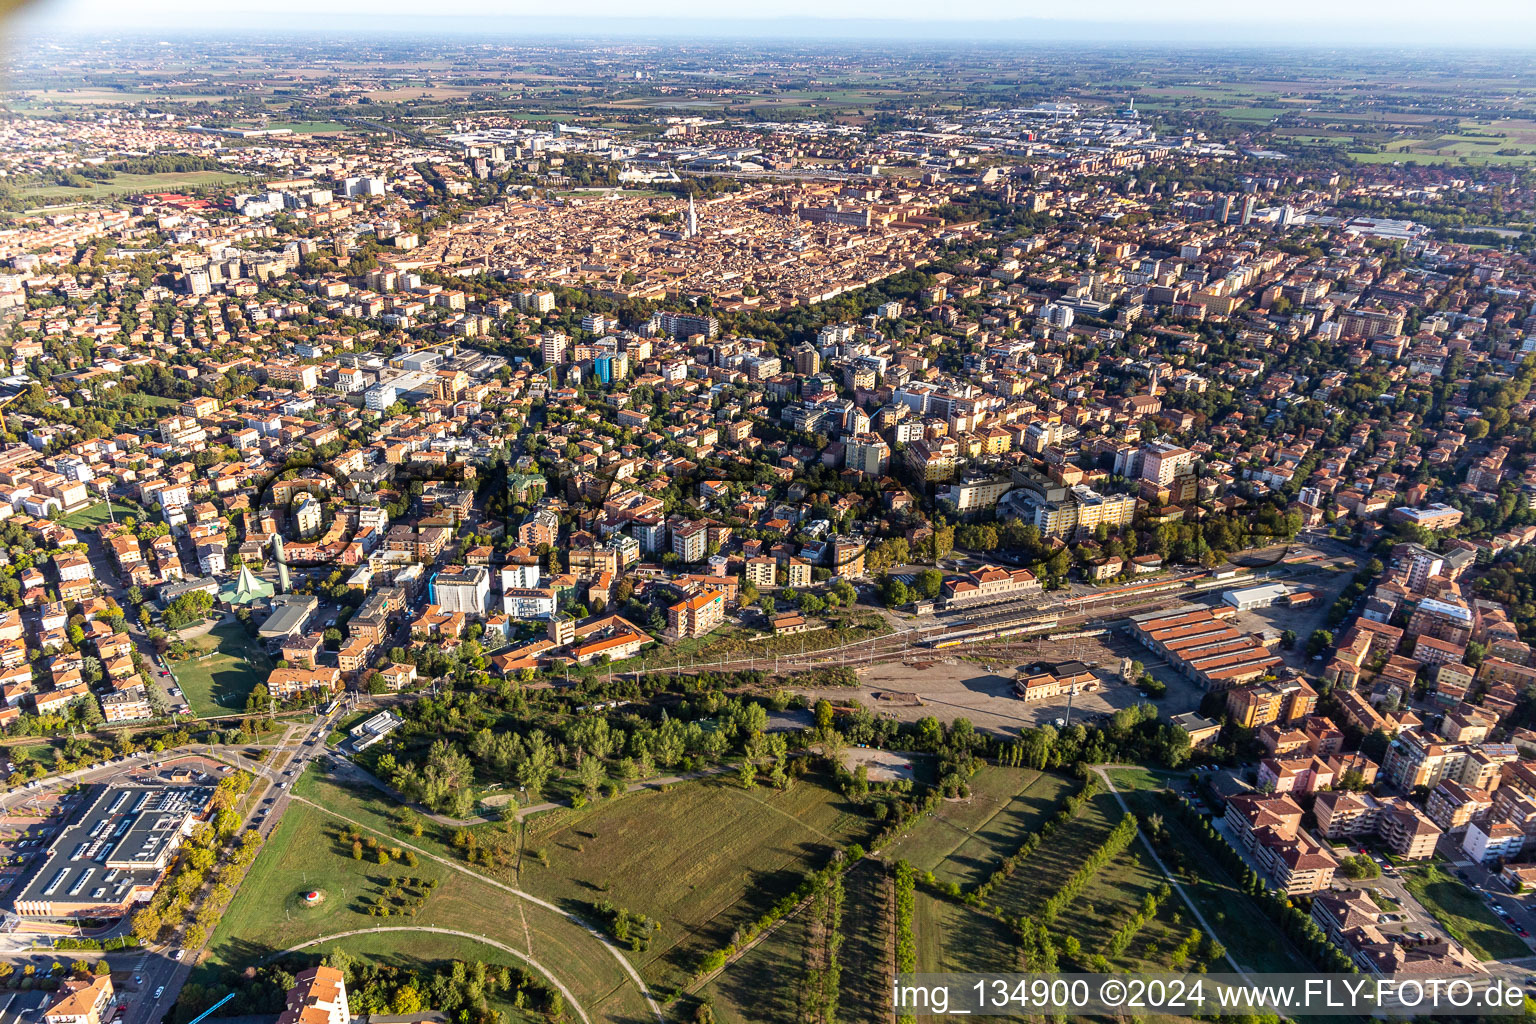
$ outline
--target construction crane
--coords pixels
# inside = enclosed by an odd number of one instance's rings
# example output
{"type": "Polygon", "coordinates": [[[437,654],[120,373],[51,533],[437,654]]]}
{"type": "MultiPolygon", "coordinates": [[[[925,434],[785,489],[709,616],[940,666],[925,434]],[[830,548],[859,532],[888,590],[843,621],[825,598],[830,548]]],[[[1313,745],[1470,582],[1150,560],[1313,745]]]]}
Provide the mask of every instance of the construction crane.
{"type": "MultiPolygon", "coordinates": [[[[0,400],[0,411],[6,406],[24,396],[28,392],[24,391],[20,391],[15,394],[0,400]]],[[[0,434],[6,433],[8,429],[5,425],[3,412],[0,412],[0,434]]]]}
{"type": "Polygon", "coordinates": [[[236,992],[230,992],[214,1004],[201,1014],[194,1018],[189,1024],[198,1024],[223,1005],[235,997],[236,992]]]}

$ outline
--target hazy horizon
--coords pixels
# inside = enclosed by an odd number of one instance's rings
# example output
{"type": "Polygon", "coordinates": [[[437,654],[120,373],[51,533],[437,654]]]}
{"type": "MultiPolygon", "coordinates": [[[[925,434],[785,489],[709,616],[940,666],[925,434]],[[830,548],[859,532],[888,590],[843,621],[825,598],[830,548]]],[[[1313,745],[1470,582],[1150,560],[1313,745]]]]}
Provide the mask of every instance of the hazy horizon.
{"type": "Polygon", "coordinates": [[[262,7],[226,6],[214,8],[184,0],[160,0],[131,6],[106,0],[48,0],[14,14],[6,30],[15,39],[31,41],[96,35],[255,36],[297,32],[363,35],[426,33],[581,39],[658,37],[711,39],[858,40],[987,44],[1038,43],[1267,46],[1330,48],[1386,47],[1536,49],[1536,6],[1496,0],[1460,5],[1452,21],[1441,6],[1416,0],[1394,5],[1376,1],[1352,5],[1346,18],[1337,17],[1335,7],[1308,0],[1290,6],[1287,17],[1235,15],[1230,6],[1198,2],[1173,5],[1159,18],[1145,17],[1145,7],[1109,0],[1074,5],[1071,18],[1000,9],[1000,3],[984,2],[972,6],[972,18],[936,18],[910,0],[895,0],[871,11],[861,0],[830,4],[780,3],[773,12],[736,15],[690,0],[673,0],[643,18],[627,13],[634,8],[604,0],[585,0],[563,15],[523,14],[501,5],[477,11],[471,0],[447,0],[430,16],[402,0],[363,4],[358,0],[336,0],[321,14],[295,0],[276,0],[262,7]]]}

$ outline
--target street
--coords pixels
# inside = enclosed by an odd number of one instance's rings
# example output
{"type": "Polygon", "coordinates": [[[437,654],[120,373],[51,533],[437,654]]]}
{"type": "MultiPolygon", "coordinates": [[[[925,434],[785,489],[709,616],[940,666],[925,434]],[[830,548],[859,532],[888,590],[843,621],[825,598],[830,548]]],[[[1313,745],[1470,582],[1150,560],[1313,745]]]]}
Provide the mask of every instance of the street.
{"type": "MultiPolygon", "coordinates": [[[[288,725],[280,743],[260,762],[245,755],[243,747],[203,746],[159,753],[142,752],[66,773],[0,795],[0,814],[22,810],[31,801],[43,807],[49,798],[78,784],[99,784],[114,781],[149,781],[155,769],[170,763],[205,757],[208,771],[216,770],[218,761],[249,771],[255,780],[251,791],[260,795],[248,812],[245,824],[268,839],[290,803],[291,785],[315,759],[326,754],[325,738],[336,721],[350,710],[350,702],[343,701],[333,712],[305,725],[288,725]]],[[[173,943],[106,954],[96,951],[36,952],[34,942],[50,942],[66,932],[11,917],[9,930],[0,932],[0,961],[15,963],[19,970],[27,961],[35,964],[40,974],[56,960],[66,965],[79,958],[94,962],[105,957],[112,968],[118,994],[113,1003],[126,1006],[120,1024],[154,1024],[173,1005],[195,962],[198,951],[189,951],[178,961],[178,947],[173,943]]],[[[127,933],[127,917],[92,937],[104,939],[127,933]]],[[[0,1009],[0,1024],[11,1024],[4,1011],[0,1009]]],[[[19,1016],[15,1024],[29,1024],[31,1017],[19,1016]]]]}

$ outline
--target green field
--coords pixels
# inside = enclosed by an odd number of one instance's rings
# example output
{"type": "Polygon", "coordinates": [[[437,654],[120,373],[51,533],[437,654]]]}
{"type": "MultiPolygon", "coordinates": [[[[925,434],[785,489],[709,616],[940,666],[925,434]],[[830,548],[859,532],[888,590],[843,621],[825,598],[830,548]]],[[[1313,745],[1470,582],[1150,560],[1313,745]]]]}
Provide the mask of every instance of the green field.
{"type": "Polygon", "coordinates": [[[328,133],[355,131],[360,131],[356,127],[333,121],[273,121],[264,126],[271,129],[288,129],[297,134],[328,133]]]}
{"type": "MultiPolygon", "coordinates": [[[[1449,152],[1441,153],[1431,152],[1394,151],[1382,153],[1350,152],[1349,157],[1357,163],[1376,164],[1388,164],[1396,162],[1419,164],[1434,164],[1445,163],[1454,165],[1461,162],[1463,156],[1449,152]]],[[[1536,163],[1536,155],[1499,155],[1493,151],[1481,154],[1464,156],[1468,164],[1525,164],[1536,163]]]]}
{"type": "Polygon", "coordinates": [[[642,791],[580,811],[531,820],[522,870],[522,885],[570,910],[580,911],[601,898],[659,921],[662,928],[647,952],[634,954],[636,963],[654,984],[672,986],[684,982],[703,954],[731,942],[733,934],[798,885],[806,873],[826,865],[838,848],[870,838],[873,820],[868,812],[850,803],[824,779],[808,774],[786,791],[762,787],[750,791],[720,779],[699,780],[662,791],[642,791]],[[550,867],[539,867],[535,851],[543,851],[550,867]]]}
{"type": "Polygon", "coordinates": [[[720,1024],[774,1024],[802,1019],[798,1013],[798,989],[804,976],[804,952],[809,939],[808,912],[802,911],[789,918],[703,988],[700,994],[711,1001],[720,1024]]]}
{"type": "Polygon", "coordinates": [[[1024,838],[1054,812],[1059,800],[1079,787],[1075,780],[1025,769],[985,766],[972,778],[970,798],[944,801],[932,817],[918,823],[883,851],[891,861],[903,859],[919,870],[932,870],[939,882],[955,882],[968,889],[986,879],[1004,856],[1016,849],[1024,838]]]}
{"type": "MultiPolygon", "coordinates": [[[[1265,972],[1308,972],[1316,969],[1268,920],[1221,864],[1155,795],[1175,775],[1138,768],[1110,770],[1109,774],[1132,810],[1143,815],[1157,814],[1162,817],[1171,849],[1163,853],[1164,864],[1172,871],[1235,961],[1246,970],[1265,972]]],[[[1185,910],[1180,900],[1176,908],[1185,910]]]]}
{"type": "Polygon", "coordinates": [[[991,892],[989,901],[1014,913],[1034,914],[1045,900],[1055,893],[1076,871],[1084,856],[1102,843],[1122,815],[1112,793],[1102,792],[1086,803],[1076,818],[1063,824],[1009,877],[1001,881],[991,892]]]}
{"type": "Polygon", "coordinates": [[[222,171],[190,171],[178,173],[140,174],[117,173],[111,181],[90,183],[87,187],[72,187],[58,184],[40,183],[22,187],[18,192],[21,197],[40,206],[135,194],[142,192],[173,191],[238,183],[249,179],[222,171]]]}
{"type": "MultiPolygon", "coordinates": [[[[893,922],[886,862],[865,858],[844,875],[845,898],[842,912],[838,1019],[851,1022],[876,1021],[888,1016],[889,984],[894,961],[890,945],[893,922]]],[[[795,993],[805,977],[804,952],[809,941],[808,912],[802,909],[703,987],[699,995],[709,998],[720,1024],[771,1024],[798,1019],[795,993]]]]}
{"type": "Polygon", "coordinates": [[[1427,863],[1403,869],[1402,876],[1406,887],[1452,938],[1459,942],[1480,959],[1500,959],[1530,956],[1530,949],[1522,940],[1497,918],[1476,893],[1447,873],[1437,863],[1427,863]]]}
{"type": "MultiPolygon", "coordinates": [[[[73,513],[61,520],[62,524],[71,529],[93,529],[101,524],[109,521],[108,502],[103,501],[73,513]]],[[[139,510],[117,503],[112,503],[112,512],[118,522],[122,521],[125,516],[138,516],[139,510]]]]}
{"type": "Polygon", "coordinates": [[[919,891],[916,898],[913,929],[916,946],[916,968],[919,973],[969,972],[1009,972],[1019,969],[1017,948],[1011,929],[995,918],[966,906],[919,891]]]}
{"type": "MultiPolygon", "coordinates": [[[[323,936],[378,926],[426,926],[453,929],[494,940],[532,955],[557,974],[595,1021],[637,1021],[649,1015],[643,1000],[611,954],[584,928],[558,913],[529,902],[463,872],[420,856],[415,867],[396,862],[381,866],[369,856],[354,860],[349,846],[336,838],[344,822],[327,812],[297,801],[291,804],[217,928],[196,978],[206,984],[226,983],[232,973],[283,950],[323,936]],[[388,917],[370,916],[368,908],[392,879],[404,876],[438,880],[438,887],[414,913],[400,911],[388,917]],[[306,906],[299,895],[312,887],[323,891],[326,899],[317,906],[306,906]]],[[[413,953],[420,949],[420,936],[401,935],[398,949],[413,953]]]]}
{"type": "Polygon", "coordinates": [[[239,624],[228,623],[216,627],[206,635],[187,642],[187,647],[194,652],[191,658],[171,664],[173,674],[197,717],[208,717],[242,711],[253,688],[259,683],[264,683],[272,667],[272,662],[258,642],[250,638],[239,624]]]}

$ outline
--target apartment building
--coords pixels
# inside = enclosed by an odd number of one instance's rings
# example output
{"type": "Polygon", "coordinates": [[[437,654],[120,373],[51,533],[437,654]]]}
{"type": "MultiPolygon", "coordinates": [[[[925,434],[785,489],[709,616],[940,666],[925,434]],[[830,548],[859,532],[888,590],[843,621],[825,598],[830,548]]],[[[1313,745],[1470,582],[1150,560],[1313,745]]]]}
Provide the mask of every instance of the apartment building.
{"type": "Polygon", "coordinates": [[[1268,797],[1250,794],[1241,794],[1228,799],[1224,820],[1231,832],[1260,866],[1262,873],[1270,885],[1290,895],[1304,895],[1327,889],[1332,882],[1338,863],[1330,848],[1317,842],[1301,826],[1303,810],[1291,797],[1285,795],[1268,797]]]}
{"type": "Polygon", "coordinates": [[[671,606],[668,610],[668,635],[675,639],[703,637],[724,622],[726,591],[719,589],[706,589],[671,606]]]}

